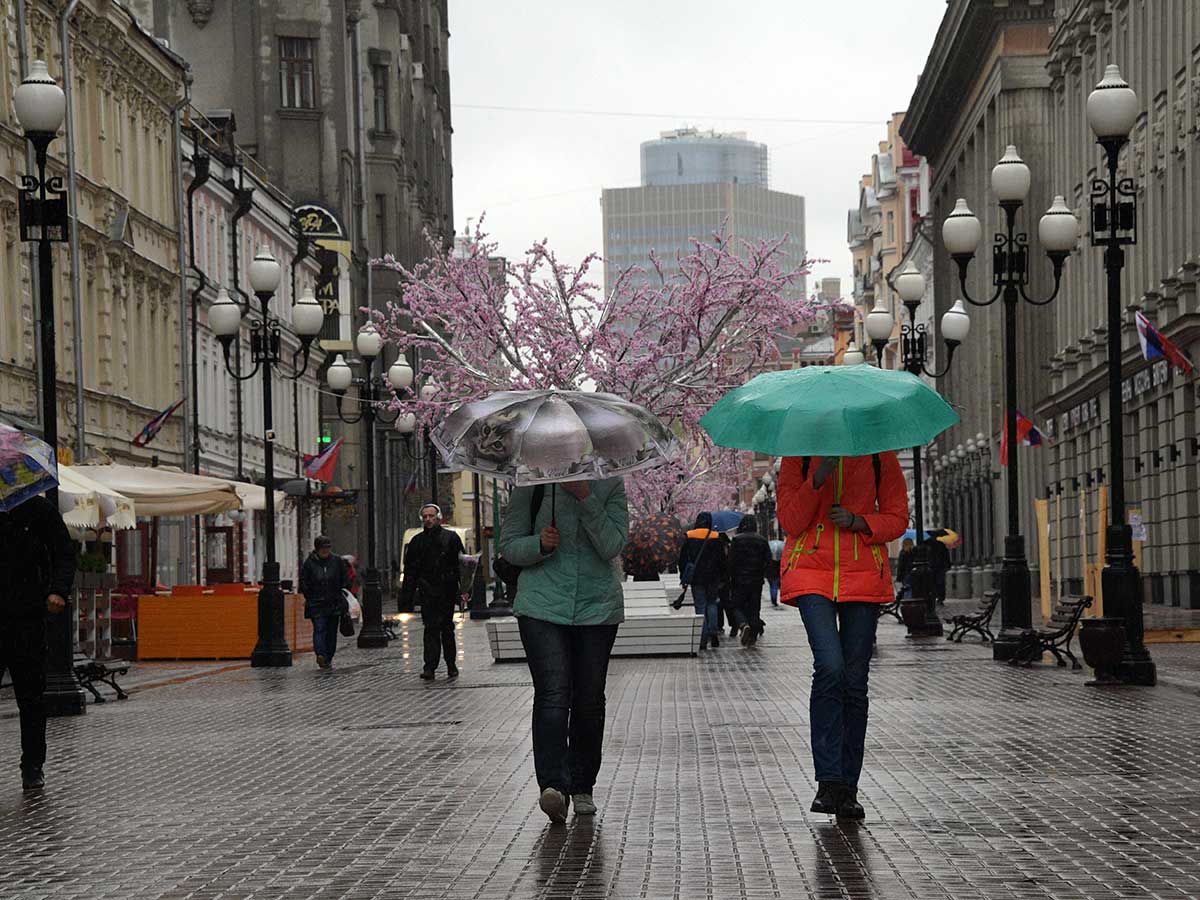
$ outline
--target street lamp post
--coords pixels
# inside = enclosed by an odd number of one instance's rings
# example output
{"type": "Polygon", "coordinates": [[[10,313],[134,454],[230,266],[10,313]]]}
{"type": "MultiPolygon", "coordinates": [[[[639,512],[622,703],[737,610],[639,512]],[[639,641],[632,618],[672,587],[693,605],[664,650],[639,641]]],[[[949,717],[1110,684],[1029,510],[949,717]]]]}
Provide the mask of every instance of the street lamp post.
{"type": "MultiPolygon", "coordinates": [[[[260,304],[259,317],[251,327],[251,354],[254,367],[250,372],[240,375],[230,358],[231,346],[240,333],[243,310],[222,287],[208,313],[209,327],[221,342],[227,372],[238,381],[248,381],[262,371],[264,448],[266,551],[258,600],[258,640],[251,657],[252,667],[283,667],[292,665],[292,654],[284,633],[284,598],[280,583],[280,568],[276,558],[275,523],[275,500],[273,398],[273,372],[281,363],[282,324],[271,314],[270,303],[280,283],[281,267],[266,247],[260,247],[249,268],[251,287],[260,304]]],[[[282,373],[289,379],[300,379],[308,367],[311,342],[321,330],[324,314],[311,289],[307,288],[291,308],[292,328],[300,341],[303,354],[301,364],[294,371],[282,373]]]]}
{"type": "MultiPolygon", "coordinates": [[[[14,106],[18,121],[35,152],[37,175],[20,176],[19,221],[21,240],[38,244],[39,363],[42,386],[42,419],[43,439],[57,456],[58,446],[56,349],[52,243],[68,240],[68,208],[61,175],[46,176],[48,148],[65,119],[65,94],[49,74],[44,60],[33,60],[29,73],[14,92],[14,106]]],[[[53,716],[82,714],[86,711],[85,696],[73,672],[74,622],[69,596],[64,611],[48,620],[47,667],[44,701],[47,714],[53,716]]],[[[47,495],[57,505],[57,489],[47,495]]],[[[84,428],[82,420],[76,427],[84,428]]]]}
{"type": "Polygon", "coordinates": [[[996,289],[989,300],[975,300],[967,288],[967,272],[982,236],[981,224],[961,197],[942,226],[943,242],[958,266],[961,293],[973,305],[987,306],[1002,298],[1004,303],[1004,330],[1007,457],[1007,529],[1000,581],[1002,600],[1001,631],[993,645],[993,659],[1011,660],[1023,632],[1031,628],[1031,581],[1020,524],[1019,474],[1017,444],[1016,311],[1021,299],[1037,307],[1050,303],[1059,293],[1064,262],[1077,242],[1079,224],[1059,194],[1039,223],[1039,241],[1053,265],[1054,289],[1046,299],[1034,299],[1025,291],[1028,280],[1028,237],[1016,231],[1016,218],[1030,187],[1031,173],[1012,144],[991,172],[992,189],[1006,218],[1006,232],[994,235],[992,280],[996,289]]]}
{"type": "MultiPolygon", "coordinates": [[[[367,515],[367,562],[363,579],[363,622],[356,642],[359,648],[378,648],[387,646],[389,637],[382,620],[382,591],[377,563],[375,457],[376,423],[397,424],[406,415],[398,410],[390,415],[380,411],[385,398],[383,378],[372,370],[383,349],[383,339],[373,324],[368,323],[357,333],[355,345],[362,362],[363,374],[356,378],[350,365],[339,355],[328,369],[327,380],[330,387],[339,397],[337,412],[340,419],[347,424],[362,422],[365,451],[367,515]],[[359,413],[349,417],[343,413],[340,401],[352,384],[359,388],[359,413]]],[[[386,383],[393,395],[409,389],[413,382],[414,372],[401,356],[386,372],[386,383]]]]}
{"type": "MultiPolygon", "coordinates": [[[[901,323],[901,366],[912,375],[939,379],[948,372],[956,350],[969,333],[970,319],[960,299],[942,316],[941,329],[947,353],[945,366],[939,371],[928,367],[930,336],[926,324],[915,319],[925,294],[926,281],[910,260],[894,279],[894,285],[908,312],[908,323],[901,323]]],[[[912,600],[901,605],[909,636],[940,636],[944,631],[937,613],[927,546],[924,541],[924,512],[922,480],[922,448],[916,445],[912,449],[914,526],[917,537],[914,550],[912,577],[912,600]]],[[[866,317],[866,328],[880,364],[894,327],[893,317],[882,299],[866,317]]]]}
{"type": "Polygon", "coordinates": [[[1088,97],[1086,107],[1088,122],[1105,154],[1108,179],[1094,178],[1090,186],[1092,245],[1104,247],[1104,263],[1107,279],[1107,312],[1109,417],[1110,517],[1101,583],[1105,614],[1124,620],[1126,646],[1115,674],[1124,684],[1155,685],[1157,669],[1145,645],[1140,575],[1133,560],[1131,528],[1126,521],[1124,474],[1124,416],[1122,390],[1122,325],[1121,276],[1125,260],[1124,247],[1137,244],[1136,190],[1132,178],[1118,178],[1118,162],[1121,149],[1126,144],[1138,110],[1137,96],[1122,77],[1118,65],[1107,65],[1104,77],[1088,97]]]}

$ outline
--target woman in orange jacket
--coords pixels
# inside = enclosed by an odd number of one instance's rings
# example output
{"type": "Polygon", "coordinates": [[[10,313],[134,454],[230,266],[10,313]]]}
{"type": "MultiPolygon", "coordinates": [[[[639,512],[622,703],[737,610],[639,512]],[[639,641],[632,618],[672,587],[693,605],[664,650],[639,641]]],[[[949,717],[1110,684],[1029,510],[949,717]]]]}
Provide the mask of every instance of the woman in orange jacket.
{"type": "Polygon", "coordinates": [[[903,473],[893,451],[864,457],[792,457],[783,459],[777,490],[779,523],[788,535],[780,565],[782,601],[799,608],[815,660],[810,702],[811,740],[818,791],[811,810],[858,820],[865,816],[856,794],[863,761],[868,708],[868,674],[880,605],[895,599],[885,544],[903,535],[908,523],[907,491],[903,473]]]}

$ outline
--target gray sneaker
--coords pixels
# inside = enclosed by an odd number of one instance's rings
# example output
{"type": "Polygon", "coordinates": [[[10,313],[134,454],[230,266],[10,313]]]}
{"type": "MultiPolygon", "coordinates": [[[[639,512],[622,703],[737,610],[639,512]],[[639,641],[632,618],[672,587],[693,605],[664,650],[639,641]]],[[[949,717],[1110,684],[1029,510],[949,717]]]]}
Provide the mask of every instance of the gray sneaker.
{"type": "Polygon", "coordinates": [[[575,808],[576,815],[591,816],[597,814],[597,807],[594,801],[593,797],[590,793],[572,794],[571,800],[575,808]]]}
{"type": "Polygon", "coordinates": [[[547,787],[541,793],[539,803],[541,809],[553,823],[560,824],[565,823],[568,806],[568,798],[564,793],[551,787],[547,787]]]}

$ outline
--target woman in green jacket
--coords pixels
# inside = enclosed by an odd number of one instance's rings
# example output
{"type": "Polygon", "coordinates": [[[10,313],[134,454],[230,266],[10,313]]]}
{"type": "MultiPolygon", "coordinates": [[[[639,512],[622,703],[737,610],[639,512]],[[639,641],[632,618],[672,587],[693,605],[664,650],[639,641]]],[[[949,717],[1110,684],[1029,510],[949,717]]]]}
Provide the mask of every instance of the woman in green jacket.
{"type": "Polygon", "coordinates": [[[579,481],[545,486],[542,504],[531,486],[514,489],[501,526],[499,550],[505,560],[522,568],[514,609],[535,688],[533,708],[533,752],[542,810],[557,824],[565,821],[570,800],[574,802],[577,815],[595,815],[596,809],[592,794],[600,764],[605,712],[605,685],[608,662],[619,624],[624,618],[619,555],[628,537],[628,511],[623,481],[619,477],[596,481],[579,481]]]}

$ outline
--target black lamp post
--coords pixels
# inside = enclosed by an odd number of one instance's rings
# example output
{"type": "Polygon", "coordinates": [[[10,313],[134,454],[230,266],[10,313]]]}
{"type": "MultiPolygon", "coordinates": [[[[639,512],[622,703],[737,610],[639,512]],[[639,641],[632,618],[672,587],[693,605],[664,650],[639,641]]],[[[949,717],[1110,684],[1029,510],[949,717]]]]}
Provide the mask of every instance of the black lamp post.
{"type": "MultiPolygon", "coordinates": [[[[258,640],[251,657],[252,667],[280,667],[292,665],[292,654],[284,633],[284,598],[280,583],[280,568],[276,558],[275,525],[275,498],[273,400],[273,372],[281,363],[282,323],[271,313],[270,303],[280,283],[281,267],[266,247],[260,247],[249,268],[249,280],[260,305],[259,316],[251,328],[251,351],[253,370],[240,375],[230,358],[231,345],[239,335],[243,309],[232,301],[223,286],[208,313],[209,327],[222,344],[225,366],[229,374],[240,381],[251,380],[261,369],[263,389],[266,553],[258,599],[258,640]]],[[[292,329],[300,340],[303,353],[301,363],[294,371],[282,373],[289,379],[301,378],[308,367],[311,342],[321,330],[325,315],[309,287],[292,307],[292,329]]]]}
{"type": "MultiPolygon", "coordinates": [[[[57,456],[58,444],[56,351],[52,243],[68,241],[68,212],[62,177],[46,175],[48,148],[62,124],[65,116],[65,94],[48,72],[45,60],[34,60],[26,77],[14,92],[14,105],[17,119],[34,149],[38,174],[20,176],[19,221],[21,240],[38,244],[39,360],[42,385],[42,417],[43,439],[57,456]]],[[[53,716],[82,714],[86,711],[84,693],[73,673],[74,625],[71,598],[67,596],[65,611],[48,619],[46,684],[43,696],[47,714],[53,716]]],[[[57,505],[57,489],[47,495],[57,505]]]]}
{"type": "MultiPolygon", "coordinates": [[[[357,646],[361,648],[378,648],[387,646],[389,637],[382,620],[382,591],[377,563],[375,457],[376,423],[397,424],[403,416],[406,423],[412,415],[397,411],[391,414],[381,412],[381,404],[391,397],[384,395],[384,378],[374,372],[374,365],[383,350],[383,339],[373,324],[368,323],[357,333],[355,345],[362,362],[363,374],[356,378],[351,367],[339,354],[327,372],[327,380],[331,389],[340,396],[337,408],[339,418],[348,425],[362,422],[365,453],[367,512],[367,562],[363,579],[363,623],[358,636],[357,646]],[[342,412],[341,399],[352,384],[359,388],[358,402],[359,410],[356,415],[348,416],[342,412]]],[[[386,383],[391,395],[409,389],[413,382],[413,370],[401,356],[389,369],[386,376],[386,383]]]]}
{"type": "MultiPolygon", "coordinates": [[[[908,311],[909,321],[901,324],[901,367],[913,375],[939,379],[948,372],[956,349],[969,333],[970,320],[960,299],[942,317],[941,328],[947,352],[946,365],[939,371],[928,369],[929,335],[926,323],[915,320],[926,291],[925,279],[910,260],[894,279],[894,286],[908,311]]],[[[900,605],[909,636],[940,636],[944,632],[936,608],[936,598],[925,540],[922,477],[922,447],[912,447],[915,544],[912,575],[912,599],[900,605]]],[[[877,361],[882,365],[884,350],[889,342],[894,326],[892,314],[881,297],[866,319],[865,326],[876,352],[877,361]]]]}
{"type": "Polygon", "coordinates": [[[1078,223],[1061,196],[1055,196],[1053,204],[1039,222],[1039,240],[1053,265],[1054,289],[1046,299],[1033,299],[1025,292],[1028,281],[1028,235],[1016,232],[1016,218],[1030,187],[1031,174],[1012,144],[991,172],[992,189],[1006,217],[1006,231],[994,236],[992,281],[996,289],[989,300],[974,300],[967,287],[967,271],[982,236],[981,224],[961,197],[942,227],[943,242],[957,264],[962,295],[974,305],[987,306],[1002,298],[1004,302],[1006,431],[1007,439],[1007,531],[1000,579],[1002,629],[993,646],[993,659],[1010,660],[1023,632],[1031,628],[1031,581],[1020,524],[1020,504],[1017,441],[1016,310],[1021,300],[1038,306],[1050,303],[1059,291],[1064,263],[1078,239],[1078,223]]]}
{"type": "Polygon", "coordinates": [[[1157,669],[1145,645],[1140,575],[1133,560],[1131,528],[1126,521],[1124,474],[1124,418],[1122,389],[1122,326],[1121,275],[1125,259],[1124,247],[1137,242],[1136,190],[1132,178],[1118,178],[1118,162],[1121,149],[1126,144],[1138,110],[1137,96],[1122,77],[1118,65],[1108,65],[1103,79],[1087,98],[1087,119],[1106,157],[1108,179],[1094,178],[1091,184],[1092,245],[1104,247],[1104,263],[1107,279],[1107,310],[1109,418],[1110,516],[1101,582],[1105,616],[1124,620],[1125,648],[1114,675],[1125,684],[1155,685],[1157,669]]]}

